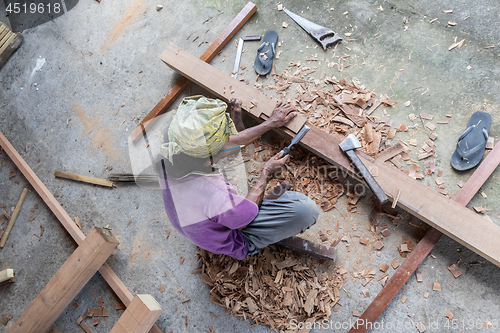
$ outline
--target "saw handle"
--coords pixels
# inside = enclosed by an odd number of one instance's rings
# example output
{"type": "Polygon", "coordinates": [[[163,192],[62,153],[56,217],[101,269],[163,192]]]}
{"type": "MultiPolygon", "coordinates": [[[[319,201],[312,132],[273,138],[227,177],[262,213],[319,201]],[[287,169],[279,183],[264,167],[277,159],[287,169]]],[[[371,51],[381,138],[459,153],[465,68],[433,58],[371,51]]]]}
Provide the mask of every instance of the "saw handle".
{"type": "Polygon", "coordinates": [[[359,158],[354,150],[347,150],[346,153],[352,162],[361,174],[363,178],[381,204],[384,204],[389,201],[387,196],[380,186],[373,177],[366,167],[359,158]]]}

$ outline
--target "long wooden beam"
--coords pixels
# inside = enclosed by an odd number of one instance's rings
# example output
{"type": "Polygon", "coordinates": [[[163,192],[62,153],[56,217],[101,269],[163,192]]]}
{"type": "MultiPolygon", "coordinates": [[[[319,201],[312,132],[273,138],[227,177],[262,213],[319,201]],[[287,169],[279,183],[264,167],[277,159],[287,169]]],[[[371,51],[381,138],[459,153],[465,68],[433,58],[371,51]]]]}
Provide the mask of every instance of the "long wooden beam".
{"type": "MultiPolygon", "coordinates": [[[[248,112],[258,118],[265,116],[270,117],[277,102],[272,100],[264,94],[256,94],[255,89],[229,76],[225,73],[216,69],[184,51],[181,54],[189,55],[189,59],[195,58],[198,63],[202,63],[209,67],[214,69],[207,73],[198,73],[194,70],[186,70],[181,74],[191,81],[195,82],[205,89],[216,95],[222,100],[228,102],[231,98],[236,97],[242,102],[242,109],[248,112]]],[[[170,63],[176,60],[182,60],[183,56],[177,56],[172,58],[171,55],[181,50],[171,43],[161,56],[161,59],[171,67],[170,63]]],[[[307,120],[305,116],[299,114],[284,126],[296,134],[300,130],[307,120]]]]}
{"type": "MultiPolygon", "coordinates": [[[[500,238],[500,227],[418,181],[411,178],[395,168],[380,161],[374,160],[364,154],[359,154],[361,159],[376,179],[386,194],[392,198],[392,194],[399,193],[398,205],[402,208],[470,249],[500,267],[500,249],[497,245],[495,240],[500,238]]],[[[220,79],[223,73],[186,52],[173,45],[169,45],[160,58],[169,66],[184,76],[188,77],[194,82],[204,87],[212,87],[211,91],[221,98],[227,97],[228,92],[223,89],[225,85],[215,81],[227,82],[228,78],[220,79]],[[217,87],[216,91],[213,87],[217,87]]],[[[311,128],[301,141],[302,145],[331,163],[360,179],[351,167],[349,162],[339,148],[340,139],[334,135],[330,135],[311,124],[307,124],[311,128]]],[[[241,85],[233,84],[234,96],[243,100],[258,99],[260,105],[273,105],[274,101],[258,91],[243,85],[246,89],[240,89],[241,85]]]]}
{"type": "MultiPolygon", "coordinates": [[[[443,234],[434,228],[430,228],[424,236],[393,275],[353,326],[349,332],[352,333],[363,333],[368,331],[400,290],[406,283],[410,277],[425,259],[440,239],[443,234]]],[[[461,205],[466,206],[500,163],[500,146],[498,143],[475,171],[456,196],[454,200],[461,205]]]]}
{"type": "MultiPolygon", "coordinates": [[[[37,176],[4,135],[0,131],[0,145],[5,151],[31,185],[37,192],[73,239],[79,246],[86,238],[84,234],[78,227],[67,213],[37,176]]],[[[104,263],[99,270],[100,273],[124,305],[128,306],[133,299],[133,295],[107,263],[104,263]]],[[[157,333],[161,333],[161,330],[155,325],[150,332],[157,333]]]]}
{"type": "Polygon", "coordinates": [[[113,235],[107,230],[103,228],[94,228],[89,235],[78,247],[26,309],[7,332],[10,333],[30,333],[45,332],[50,326],[64,310],[117,247],[119,243],[113,235]]]}
{"type": "Polygon", "coordinates": [[[131,303],[120,317],[113,327],[110,333],[147,333],[162,313],[163,309],[157,301],[149,294],[143,294],[141,295],[136,295],[131,303]]]}
{"type": "MultiPolygon", "coordinates": [[[[166,112],[171,105],[179,98],[183,91],[187,89],[191,82],[184,77],[181,77],[166,95],[139,124],[131,133],[130,136],[135,142],[142,137],[147,130],[156,122],[158,116],[166,112]]],[[[210,46],[209,46],[200,59],[208,63],[212,61],[213,59],[257,10],[256,5],[249,1],[247,4],[210,46]]]]}

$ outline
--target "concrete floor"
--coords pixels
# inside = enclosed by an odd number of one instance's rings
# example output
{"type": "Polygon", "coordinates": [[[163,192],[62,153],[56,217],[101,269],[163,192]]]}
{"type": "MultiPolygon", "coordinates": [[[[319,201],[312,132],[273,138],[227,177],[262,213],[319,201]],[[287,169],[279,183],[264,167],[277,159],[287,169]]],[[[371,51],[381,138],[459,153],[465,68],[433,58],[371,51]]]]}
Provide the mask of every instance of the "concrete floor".
{"type": "MultiPolygon", "coordinates": [[[[168,91],[178,76],[158,59],[162,51],[170,41],[198,57],[218,35],[247,2],[220,0],[175,2],[171,1],[132,0],[117,2],[78,1],[74,8],[53,20],[22,31],[25,42],[0,71],[0,129],[72,217],[80,216],[86,234],[95,226],[109,226],[122,244],[108,262],[132,293],[150,293],[165,309],[157,323],[166,332],[202,332],[214,326],[216,332],[269,332],[269,327],[251,325],[224,314],[224,309],[211,303],[208,298],[208,289],[199,276],[190,274],[198,265],[195,257],[196,247],[170,227],[159,191],[125,185],[110,189],[54,178],[53,171],[58,170],[104,178],[110,172],[131,172],[128,134],[168,91]],[[163,4],[163,10],[155,11],[156,4],[163,4]],[[160,284],[165,284],[165,292],[160,292],[160,284]],[[188,296],[192,301],[180,304],[188,296]]],[[[318,66],[317,76],[323,71],[338,78],[357,79],[378,94],[386,93],[399,103],[386,110],[396,126],[402,122],[409,124],[408,113],[430,113],[438,120],[453,113],[449,125],[437,125],[436,158],[448,191],[453,195],[458,192],[457,181],[466,181],[472,172],[458,173],[450,168],[450,157],[471,113],[478,110],[490,112],[494,119],[489,135],[500,138],[498,102],[500,32],[495,26],[500,8],[494,0],[472,4],[468,1],[391,1],[291,1],[283,4],[290,10],[315,22],[332,28],[345,39],[336,49],[324,51],[273,3],[255,1],[258,11],[237,35],[263,34],[271,28],[279,32],[283,53],[275,62],[279,73],[292,61],[306,62],[305,58],[317,55],[318,61],[307,66],[318,66]],[[344,54],[351,55],[342,62],[351,66],[338,73],[336,66],[328,70],[326,60],[336,62],[344,54]],[[447,51],[455,39],[466,39],[463,47],[447,51]],[[290,23],[287,29],[282,28],[282,22],[290,23]],[[402,104],[410,100],[409,108],[402,104]]],[[[481,325],[488,321],[495,325],[488,331],[497,332],[500,316],[499,268],[447,237],[443,237],[421,268],[425,281],[418,284],[413,276],[378,320],[395,324],[423,323],[429,332],[477,332],[485,330],[481,325]],[[456,280],[447,269],[453,262],[464,272],[456,280]],[[457,327],[446,327],[446,310],[453,312],[457,327]],[[431,291],[435,280],[442,285],[441,292],[431,291]],[[422,296],[425,290],[430,293],[428,300],[422,296]],[[406,303],[399,302],[403,295],[407,297],[406,303]]],[[[5,249],[0,250],[0,270],[11,267],[17,272],[16,283],[0,289],[0,314],[13,315],[15,320],[76,248],[75,243],[31,188],[5,249]],[[36,219],[29,221],[29,212],[37,203],[36,219]]],[[[381,262],[402,261],[396,249],[406,235],[416,243],[424,233],[423,224],[415,220],[410,226],[405,212],[405,221],[398,228],[387,220],[391,232],[379,257],[354,241],[348,253],[344,243],[339,244],[339,266],[352,270],[377,268],[381,262]]],[[[117,298],[100,275],[96,274],[76,298],[80,307],[66,310],[53,325],[54,331],[81,332],[75,321],[89,307],[96,307],[101,296],[110,316],[100,320],[94,332],[108,332],[122,312],[114,309],[117,298]]],[[[379,283],[368,284],[371,297],[363,297],[361,282],[348,280],[342,292],[340,310],[331,316],[333,328],[324,329],[329,332],[346,332],[354,308],[364,310],[382,288],[379,283]]],[[[342,235],[363,234],[373,238],[367,230],[371,198],[368,194],[357,207],[361,214],[349,214],[346,220],[334,210],[322,215],[317,225],[305,236],[318,241],[317,231],[332,228],[339,220],[342,235]]],[[[13,165],[5,153],[0,155],[0,201],[14,207],[23,188],[29,186],[18,170],[16,177],[8,178],[13,165]]],[[[476,195],[468,207],[483,205],[494,223],[500,222],[498,169],[482,188],[488,198],[476,195]]],[[[231,74],[236,47],[231,41],[211,64],[231,74]]],[[[242,57],[246,76],[252,83],[255,74],[252,67],[257,45],[249,42],[242,57]]],[[[428,133],[423,131],[412,137],[423,143],[428,133]]],[[[345,197],[336,205],[341,213],[346,209],[345,197]]],[[[408,140],[412,131],[398,134],[396,138],[408,140]]],[[[0,7],[0,20],[6,21],[4,7],[0,7]]],[[[434,176],[423,180],[434,188],[434,176]]],[[[385,112],[382,106],[374,114],[381,115],[385,112]]],[[[7,332],[7,327],[0,325],[0,333],[7,332]]],[[[393,331],[417,332],[412,328],[393,331]]],[[[259,82],[273,83],[270,77],[259,82]]],[[[201,91],[193,85],[191,93],[201,91]]],[[[161,132],[161,125],[152,130],[161,132]]]]}

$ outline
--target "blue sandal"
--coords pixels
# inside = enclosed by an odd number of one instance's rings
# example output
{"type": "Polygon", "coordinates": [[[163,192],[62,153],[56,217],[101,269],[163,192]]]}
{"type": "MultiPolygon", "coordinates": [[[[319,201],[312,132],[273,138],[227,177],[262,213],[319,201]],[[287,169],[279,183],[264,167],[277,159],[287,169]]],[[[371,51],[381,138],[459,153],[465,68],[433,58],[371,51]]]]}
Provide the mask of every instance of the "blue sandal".
{"type": "Polygon", "coordinates": [[[479,164],[484,154],[492,118],[489,113],[479,111],[472,114],[472,115],[468,123],[466,131],[459,137],[456,149],[451,158],[451,164],[453,168],[460,171],[468,170],[479,164]]]}

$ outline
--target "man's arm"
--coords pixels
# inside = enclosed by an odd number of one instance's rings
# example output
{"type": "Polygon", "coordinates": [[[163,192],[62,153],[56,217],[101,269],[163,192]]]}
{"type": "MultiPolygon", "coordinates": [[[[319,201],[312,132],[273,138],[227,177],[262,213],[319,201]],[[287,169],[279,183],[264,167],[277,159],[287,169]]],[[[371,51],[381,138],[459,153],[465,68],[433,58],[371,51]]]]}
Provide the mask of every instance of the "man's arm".
{"type": "Polygon", "coordinates": [[[276,106],[272,114],[269,119],[258,125],[244,130],[236,135],[230,135],[228,142],[237,145],[247,145],[251,143],[265,133],[270,130],[274,128],[278,128],[283,126],[296,116],[296,113],[292,107],[288,104],[284,104],[280,102],[276,106]]]}
{"type": "MultiPolygon", "coordinates": [[[[268,160],[264,165],[262,170],[261,175],[258,180],[254,187],[250,190],[246,197],[249,200],[257,204],[257,206],[260,206],[264,197],[265,191],[268,181],[274,177],[275,172],[282,168],[289,159],[291,155],[288,155],[283,158],[281,158],[283,151],[281,151],[275,155],[268,160]]],[[[246,226],[237,229],[240,230],[246,227],[246,226]]]]}

